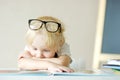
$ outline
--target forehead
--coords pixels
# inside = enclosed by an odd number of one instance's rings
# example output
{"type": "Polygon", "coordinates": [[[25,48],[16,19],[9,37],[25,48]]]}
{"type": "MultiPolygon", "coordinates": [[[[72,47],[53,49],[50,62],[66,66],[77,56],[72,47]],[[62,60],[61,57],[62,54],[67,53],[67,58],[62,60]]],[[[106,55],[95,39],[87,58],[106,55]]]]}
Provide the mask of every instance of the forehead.
{"type": "Polygon", "coordinates": [[[33,40],[33,44],[37,44],[40,45],[41,44],[45,44],[46,43],[46,39],[47,39],[45,35],[46,34],[38,34],[38,36],[37,34],[33,40]]]}
{"type": "Polygon", "coordinates": [[[39,48],[43,47],[47,47],[46,43],[46,39],[45,35],[36,35],[34,39],[33,38],[32,46],[39,48]]]}
{"type": "Polygon", "coordinates": [[[46,41],[47,43],[46,37],[43,35],[37,35],[34,39],[32,45],[32,46],[37,48],[40,49],[46,49],[54,51],[56,49],[50,48],[48,45],[47,47],[46,41]]]}

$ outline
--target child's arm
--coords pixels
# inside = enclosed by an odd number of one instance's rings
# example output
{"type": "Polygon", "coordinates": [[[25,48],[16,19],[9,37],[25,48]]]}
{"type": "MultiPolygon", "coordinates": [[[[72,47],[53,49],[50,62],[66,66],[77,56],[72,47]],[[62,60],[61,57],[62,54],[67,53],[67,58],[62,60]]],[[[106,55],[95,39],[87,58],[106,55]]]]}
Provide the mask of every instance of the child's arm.
{"type": "Polygon", "coordinates": [[[46,70],[58,72],[73,72],[73,70],[67,67],[57,64],[47,61],[37,60],[29,58],[21,58],[18,63],[19,64],[19,68],[23,69],[24,70],[46,70]]]}
{"type": "Polygon", "coordinates": [[[42,60],[49,61],[63,66],[69,66],[70,62],[71,62],[71,58],[69,56],[65,55],[61,55],[60,57],[56,58],[45,58],[41,59],[39,58],[35,58],[33,59],[42,60]]]}
{"type": "MultiPolygon", "coordinates": [[[[59,59],[56,58],[57,61],[56,62],[56,63],[51,61],[55,60],[55,58],[50,58],[45,60],[44,58],[44,60],[40,59],[36,59],[32,57],[29,53],[30,52],[23,52],[25,53],[21,54],[18,60],[18,66],[20,69],[31,70],[48,70],[60,72],[66,71],[64,72],[73,72],[73,70],[67,67],[63,66],[59,64],[57,64],[57,62],[59,59]]],[[[60,58],[62,59],[61,56],[60,58]]]]}

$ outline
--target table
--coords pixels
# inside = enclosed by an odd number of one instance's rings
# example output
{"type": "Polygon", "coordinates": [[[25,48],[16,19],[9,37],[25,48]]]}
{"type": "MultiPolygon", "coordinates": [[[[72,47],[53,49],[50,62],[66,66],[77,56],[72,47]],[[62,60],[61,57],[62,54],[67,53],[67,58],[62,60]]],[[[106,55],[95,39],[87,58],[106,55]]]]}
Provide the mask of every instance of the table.
{"type": "Polygon", "coordinates": [[[7,70],[0,70],[1,71],[0,76],[0,80],[120,80],[120,75],[112,74],[113,73],[107,74],[104,72],[103,74],[103,70],[101,73],[101,71],[97,71],[94,73],[93,73],[90,71],[89,70],[86,74],[86,72],[82,72],[68,73],[60,73],[48,74],[48,72],[44,74],[42,73],[35,72],[29,73],[31,72],[27,73],[23,73],[25,72],[19,73],[18,74],[17,70],[8,70],[8,72],[5,71],[7,70]]]}

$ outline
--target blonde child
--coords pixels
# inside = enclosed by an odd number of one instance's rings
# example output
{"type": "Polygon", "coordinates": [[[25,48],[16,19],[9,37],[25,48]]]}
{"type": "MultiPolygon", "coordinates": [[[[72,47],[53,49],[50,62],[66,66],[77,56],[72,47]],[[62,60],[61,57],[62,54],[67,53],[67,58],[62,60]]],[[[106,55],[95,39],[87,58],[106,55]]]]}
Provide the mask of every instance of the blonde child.
{"type": "Polygon", "coordinates": [[[63,36],[64,28],[64,27],[61,21],[56,18],[49,16],[41,16],[43,17],[39,17],[36,19],[30,19],[28,23],[29,23],[29,30],[27,31],[26,38],[26,45],[23,53],[20,54],[18,58],[18,66],[20,69],[29,70],[45,70],[59,72],[73,72],[73,71],[70,67],[69,69],[69,65],[71,61],[70,55],[69,46],[65,41],[64,34],[63,36]]]}

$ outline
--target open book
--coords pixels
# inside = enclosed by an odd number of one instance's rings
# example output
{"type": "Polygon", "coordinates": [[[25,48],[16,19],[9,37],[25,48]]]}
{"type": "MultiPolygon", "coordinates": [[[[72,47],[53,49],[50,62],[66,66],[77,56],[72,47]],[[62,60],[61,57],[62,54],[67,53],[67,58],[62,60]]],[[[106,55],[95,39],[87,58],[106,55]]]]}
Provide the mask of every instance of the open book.
{"type": "Polygon", "coordinates": [[[82,70],[78,72],[66,73],[68,72],[50,72],[46,70],[31,71],[26,70],[28,71],[24,70],[25,71],[21,70],[23,71],[16,69],[9,70],[11,69],[7,70],[9,69],[3,70],[1,68],[0,72],[0,76],[6,75],[4,76],[8,75],[15,76],[13,75],[22,76],[96,76],[107,75],[111,75],[112,74],[113,76],[113,73],[111,72],[108,73],[108,72],[101,70],[82,70]]]}
{"type": "Polygon", "coordinates": [[[32,76],[37,75],[46,76],[44,75],[48,76],[46,75],[51,75],[51,73],[46,70],[42,70],[36,71],[25,70],[13,69],[0,69],[0,75],[19,75],[23,76],[24,75],[30,75],[28,76],[34,75],[32,76]]]}

